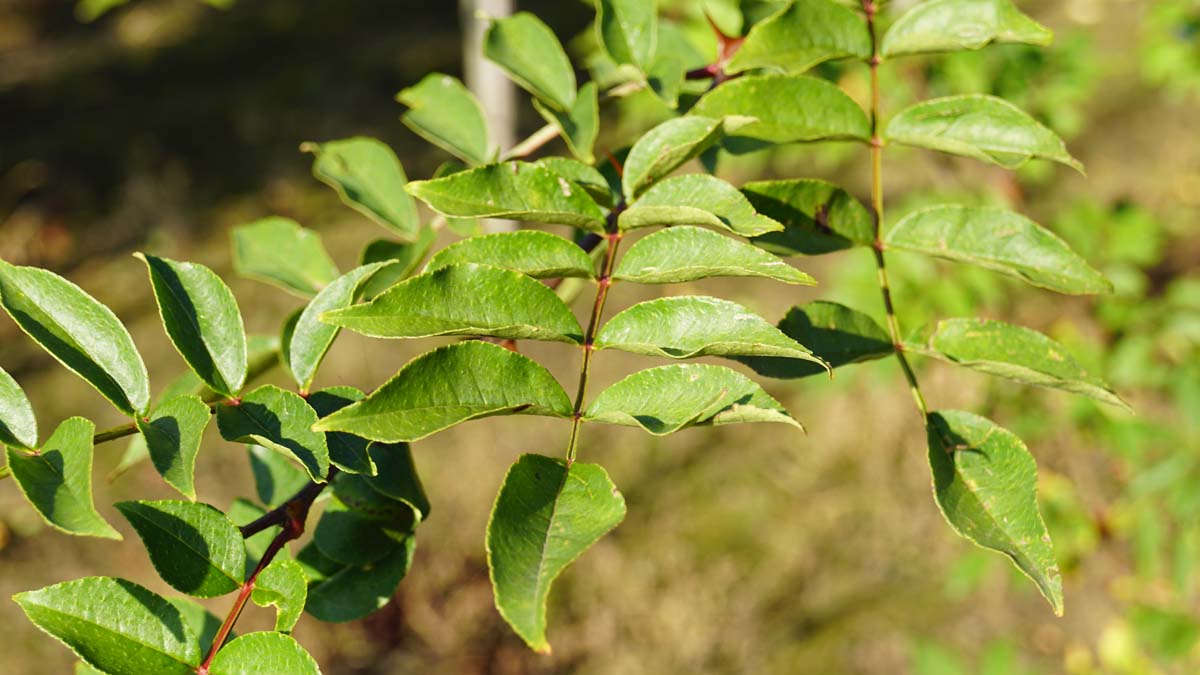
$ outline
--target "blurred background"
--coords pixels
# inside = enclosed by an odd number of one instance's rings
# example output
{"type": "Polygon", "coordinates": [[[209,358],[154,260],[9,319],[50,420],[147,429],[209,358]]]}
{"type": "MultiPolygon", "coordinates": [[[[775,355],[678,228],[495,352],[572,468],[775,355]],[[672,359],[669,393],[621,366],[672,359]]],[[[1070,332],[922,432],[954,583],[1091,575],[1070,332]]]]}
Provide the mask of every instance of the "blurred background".
{"type": "MultiPolygon", "coordinates": [[[[931,497],[923,431],[893,359],[839,370],[836,378],[764,383],[808,428],[807,436],[770,425],[691,430],[662,441],[630,429],[585,427],[581,458],[603,463],[628,499],[628,519],[564,574],[550,600],[551,657],[529,653],[494,611],[482,545],[487,516],[506,468],[522,452],[561,453],[567,427],[554,419],[500,418],[466,424],[413,446],[434,510],[418,536],[417,559],[390,606],[363,621],[332,626],[304,617],[296,633],[330,675],[412,673],[584,673],[1143,674],[1200,672],[1200,173],[1200,2],[1193,0],[1029,0],[1017,4],[1057,32],[1052,48],[996,47],[974,53],[886,65],[884,106],[892,112],[921,97],[987,92],[1011,99],[1063,135],[1089,174],[1037,163],[1014,173],[928,153],[890,148],[885,158],[889,220],[933,199],[1008,205],[1049,226],[1113,280],[1117,291],[1103,298],[1062,298],[983,272],[900,255],[890,257],[900,317],[906,329],[943,317],[980,315],[1028,325],[1059,339],[1134,406],[1136,416],[1063,394],[1037,391],[923,361],[918,368],[933,407],[977,410],[1024,437],[1039,462],[1041,500],[1065,576],[1067,617],[1055,620],[1042,598],[1000,557],[975,548],[946,527],[931,497]]],[[[286,215],[319,232],[343,270],[355,264],[361,245],[381,233],[311,177],[300,143],[370,134],[393,146],[412,178],[427,178],[447,157],[401,126],[394,94],[431,71],[462,74],[463,27],[456,3],[407,0],[245,0],[207,4],[191,0],[0,0],[0,259],[62,272],[108,305],[129,325],[159,390],[185,367],[164,336],[136,249],[208,264],[230,280],[252,332],[272,334],[301,301],[231,273],[228,229],[266,215],[286,215]]],[[[95,492],[100,510],[127,535],[124,542],[75,539],[46,529],[9,480],[0,482],[0,674],[47,675],[72,672],[72,655],[31,626],[8,596],[82,575],[116,574],[168,593],[112,503],[127,498],[175,498],[147,463],[114,476],[124,445],[98,447],[95,492]]],[[[775,319],[798,302],[824,297],[881,316],[871,256],[863,250],[793,261],[822,284],[803,292],[763,281],[713,281],[668,288],[617,288],[611,312],[660,293],[702,292],[729,297],[775,319]]],[[[87,415],[102,428],[121,422],[103,400],[38,350],[6,319],[0,322],[0,361],[27,389],[45,429],[69,415],[87,415]]],[[[719,173],[734,182],[771,177],[825,177],[865,197],[867,157],[861,146],[823,145],[720,160],[719,173]]],[[[373,388],[431,343],[390,343],[343,335],[317,382],[373,388]]],[[[222,507],[255,491],[245,451],[210,434],[197,466],[199,498],[222,507]]],[[[599,149],[615,149],[672,113],[648,93],[606,108],[599,149]]],[[[588,2],[520,0],[554,27],[581,63],[594,65],[588,2]]],[[[703,64],[715,47],[699,0],[662,2],[703,64]]],[[[521,345],[569,383],[577,354],[553,345],[521,345]]],[[[863,67],[833,64],[817,71],[861,99],[867,83],[863,67]]],[[[651,362],[605,352],[593,390],[651,362]]],[[[712,0],[707,9],[728,30],[737,31],[736,0],[712,0]]],[[[542,125],[523,95],[517,108],[517,139],[542,125]]],[[[238,631],[269,625],[269,612],[251,607],[238,631]]]]}

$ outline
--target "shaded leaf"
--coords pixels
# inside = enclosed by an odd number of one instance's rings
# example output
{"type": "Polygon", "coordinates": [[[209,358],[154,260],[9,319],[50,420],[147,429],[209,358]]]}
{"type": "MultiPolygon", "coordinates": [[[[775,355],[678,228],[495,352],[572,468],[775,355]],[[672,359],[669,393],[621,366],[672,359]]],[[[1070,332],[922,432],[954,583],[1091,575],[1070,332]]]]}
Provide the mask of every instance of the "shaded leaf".
{"type": "Polygon", "coordinates": [[[147,453],[158,472],[166,482],[189,499],[194,500],[196,496],[194,484],[194,468],[204,431],[212,415],[210,409],[199,397],[192,395],[171,397],[156,408],[148,418],[137,420],[136,424],[146,446],[147,453]]]}
{"type": "MultiPolygon", "coordinates": [[[[894,352],[892,340],[884,329],[870,316],[837,303],[822,301],[815,301],[805,305],[793,307],[777,326],[786,335],[803,344],[832,368],[884,358],[894,352]]],[[[801,360],[764,357],[749,357],[740,360],[761,375],[781,379],[794,379],[827,372],[822,365],[801,360]]]]}
{"type": "Polygon", "coordinates": [[[413,242],[398,242],[387,240],[376,240],[367,245],[360,256],[360,267],[376,263],[391,263],[381,267],[372,275],[360,284],[358,294],[361,298],[371,299],[386,290],[399,281],[413,275],[428,253],[437,238],[437,231],[425,225],[421,230],[417,240],[413,242]]]}
{"type": "Polygon", "coordinates": [[[250,598],[262,608],[273,604],[277,609],[275,627],[275,631],[289,633],[295,626],[303,612],[307,596],[307,581],[302,567],[292,559],[275,559],[258,576],[250,598]]]}
{"type": "Polygon", "coordinates": [[[227,396],[235,396],[245,383],[248,359],[244,325],[236,300],[228,287],[211,269],[199,264],[176,261],[140,253],[135,256],[146,263],[164,327],[173,344],[190,367],[212,390],[227,396]]]}
{"type": "Polygon", "coordinates": [[[573,109],[576,97],[576,81],[573,68],[561,44],[550,28],[530,12],[519,12],[510,17],[494,20],[484,36],[483,52],[486,57],[504,69],[516,83],[544,102],[563,112],[573,109]]]}
{"type": "Polygon", "coordinates": [[[307,472],[300,468],[281,453],[258,445],[247,445],[247,454],[255,484],[256,494],[262,504],[269,508],[277,507],[310,482],[307,472]]]}
{"type": "Polygon", "coordinates": [[[148,373],[130,335],[112,311],[71,282],[49,271],[33,267],[17,267],[0,260],[0,303],[21,329],[62,364],[86,380],[119,409],[129,415],[145,414],[150,402],[148,373]]]}
{"type": "MultiPolygon", "coordinates": [[[[352,511],[376,521],[388,532],[397,533],[403,536],[415,531],[421,520],[416,508],[408,501],[393,499],[374,487],[373,481],[386,482],[377,476],[373,477],[347,474],[338,474],[333,483],[333,492],[336,499],[352,511]]],[[[339,555],[330,555],[326,556],[339,560],[339,555]]]]}
{"type": "Polygon", "coordinates": [[[12,448],[7,449],[8,466],[21,492],[50,526],[69,534],[100,537],[121,540],[121,535],[108,524],[95,509],[92,493],[92,469],[94,424],[83,418],[75,417],[63,421],[35,455],[12,448]]]}
{"type": "Polygon", "coordinates": [[[566,157],[551,156],[539,159],[535,164],[546,168],[580,187],[599,204],[606,206],[612,206],[614,202],[614,197],[607,180],[594,166],[566,157]]]}
{"type": "Polygon", "coordinates": [[[636,242],[621,259],[613,275],[614,279],[643,283],[678,283],[718,276],[770,278],[787,283],[812,285],[816,283],[812,277],[796,269],[774,255],[754,246],[706,229],[687,226],[678,226],[656,232],[636,242]]]}
{"type": "Polygon", "coordinates": [[[321,420],[316,428],[323,431],[342,431],[376,441],[392,443],[415,441],[464,421],[505,414],[533,414],[568,418],[572,413],[572,404],[562,388],[548,371],[528,358],[490,343],[471,341],[438,348],[411,361],[392,378],[364,400],[321,420]]]}
{"type": "Polygon", "coordinates": [[[740,128],[734,136],[759,143],[726,144],[726,148],[734,151],[758,149],[766,143],[778,144],[842,139],[867,140],[871,134],[869,121],[863,109],[836,86],[825,80],[799,75],[755,75],[729,80],[703,96],[692,109],[691,114],[716,118],[739,115],[757,118],[757,122],[740,128]]]}
{"type": "Polygon", "coordinates": [[[888,141],[972,158],[1014,170],[1031,159],[1045,159],[1059,162],[1082,172],[1083,166],[1069,154],[1061,138],[1018,107],[1000,98],[984,95],[962,95],[935,99],[915,104],[897,114],[888,125],[885,134],[888,141]]]}
{"type": "Polygon", "coordinates": [[[418,84],[400,91],[396,101],[411,108],[400,118],[404,124],[423,138],[470,164],[485,164],[491,155],[486,117],[477,99],[457,78],[439,73],[429,73],[418,84]]]}
{"type": "Polygon", "coordinates": [[[622,181],[623,193],[631,202],[639,197],[649,187],[720,141],[728,130],[734,130],[754,120],[741,117],[718,119],[692,115],[670,119],[658,125],[640,137],[630,150],[623,164],[622,181]]]}
{"type": "Polygon", "coordinates": [[[679,364],[660,367],[641,371],[627,377],[601,392],[584,413],[584,420],[639,427],[655,435],[666,435],[691,426],[762,422],[776,422],[801,427],[781,405],[758,385],[742,374],[724,367],[699,364],[679,364]]]}
{"type": "Polygon", "coordinates": [[[1010,432],[981,417],[962,411],[944,411],[931,414],[928,419],[929,455],[938,505],[949,523],[959,534],[981,546],[1007,555],[1021,571],[1031,578],[1059,616],[1063,613],[1061,578],[1050,537],[1038,509],[1036,463],[1022,441],[1010,432]]]}
{"type": "Polygon", "coordinates": [[[644,70],[649,66],[656,52],[658,29],[658,10],[656,0],[598,0],[596,25],[599,41],[616,64],[630,64],[644,70]]]}
{"type": "Polygon", "coordinates": [[[420,223],[415,203],[405,190],[408,179],[400,162],[390,147],[374,138],[357,137],[324,143],[304,143],[302,150],[314,153],[313,176],[333,188],[345,204],[407,241],[413,241],[418,235],[420,223]]]}
{"type": "Polygon", "coordinates": [[[339,333],[339,327],[321,322],[320,317],[325,313],[349,307],[355,300],[362,285],[390,263],[375,263],[356,268],[335,280],[323,289],[299,314],[294,325],[289,332],[288,346],[285,354],[290,371],[303,392],[308,390],[324,357],[339,333]]]}
{"type": "Polygon", "coordinates": [[[605,534],[622,521],[626,510],[624,498],[600,465],[575,462],[569,466],[562,460],[536,455],[523,455],[509,470],[494,506],[487,532],[486,547],[496,606],[507,622],[534,651],[549,653],[550,646],[546,639],[546,604],[551,585],[561,572],[605,534]]]}
{"type": "Polygon", "coordinates": [[[853,11],[830,0],[797,0],[785,9],[752,27],[741,46],[729,61],[725,71],[735,73],[756,68],[778,69],[794,72],[802,72],[826,61],[849,57],[868,59],[872,54],[871,38],[865,22],[853,11]]]}
{"type": "Polygon", "coordinates": [[[628,230],[646,227],[682,225],[705,225],[727,230],[743,236],[751,237],[782,229],[782,225],[756,211],[743,194],[727,182],[707,174],[687,174],[666,179],[649,188],[630,208],[620,213],[617,224],[621,230],[628,230]]]}
{"type": "Polygon", "coordinates": [[[414,338],[444,335],[489,336],[513,339],[531,339],[575,343],[581,342],[583,330],[570,310],[546,285],[519,273],[490,266],[467,263],[447,266],[400,283],[370,302],[327,313],[321,317],[322,321],[373,337],[394,338],[414,338]]]}
{"type": "Polygon", "coordinates": [[[245,548],[240,531],[222,512],[209,505],[179,501],[129,501],[116,503],[117,507],[138,533],[159,576],[176,590],[195,597],[210,598],[233,592],[242,586],[245,567],[245,548]]]}
{"type": "Polygon", "coordinates": [[[998,321],[982,319],[951,319],[940,321],[926,340],[919,344],[905,344],[907,349],[989,374],[1032,385],[1062,390],[1090,397],[1128,410],[1129,406],[1116,395],[1102,380],[1089,375],[1061,344],[1036,331],[998,321]]]}
{"type": "Polygon", "coordinates": [[[310,298],[339,276],[338,269],[324,248],[317,233],[302,227],[294,221],[279,217],[270,217],[233,229],[233,261],[236,272],[240,275],[274,285],[305,298],[310,298]]]}
{"type": "Polygon", "coordinates": [[[743,185],[742,191],[756,210],[784,225],[783,231],[767,233],[755,238],[754,244],[781,256],[824,254],[857,246],[872,246],[875,238],[873,217],[864,205],[844,190],[824,181],[806,179],[752,182],[743,185]]]}
{"type": "Polygon", "coordinates": [[[213,641],[219,631],[222,621],[194,600],[182,597],[168,598],[167,600],[180,614],[183,623],[189,627],[194,635],[198,636],[199,644],[201,653],[207,653],[210,649],[213,641]]]}
{"type": "Polygon", "coordinates": [[[38,437],[37,422],[29,400],[20,386],[7,372],[0,368],[0,444],[10,445],[30,449],[37,447],[38,437]]]}
{"type": "Polygon", "coordinates": [[[990,43],[1022,43],[1045,46],[1051,42],[1053,35],[1051,31],[1025,15],[1009,0],[930,0],[914,7],[897,19],[884,37],[881,51],[886,56],[979,49],[990,43]]]}
{"type": "Polygon", "coordinates": [[[1021,215],[1001,209],[944,205],[925,208],[909,214],[893,227],[885,239],[888,249],[911,251],[985,268],[1019,278],[1033,285],[1068,294],[1091,294],[1112,292],[1111,283],[1068,247],[1065,242],[1048,230],[1021,215]]]}
{"type": "MultiPolygon", "coordinates": [[[[348,473],[373,475],[376,469],[368,450],[369,442],[362,438],[338,432],[330,432],[325,435],[329,449],[331,463],[348,473]]],[[[325,417],[352,404],[365,398],[365,394],[356,388],[345,386],[338,386],[324,389],[313,393],[306,398],[318,417],[325,417]]]]}
{"type": "Polygon", "coordinates": [[[258,444],[292,457],[303,466],[314,481],[323,482],[329,469],[329,452],[324,434],[311,430],[317,420],[317,415],[302,397],[273,385],[265,385],[247,393],[238,404],[224,404],[216,407],[218,428],[226,441],[258,444]]]}
{"type": "Polygon", "coordinates": [[[313,533],[313,542],[324,556],[341,564],[361,567],[373,564],[386,557],[402,544],[411,530],[411,519],[408,527],[402,530],[389,528],[387,522],[352,509],[335,497],[329,502],[317,523],[313,533]]]}
{"type": "Polygon", "coordinates": [[[557,111],[553,106],[542,103],[540,99],[533,99],[533,106],[546,121],[556,127],[572,154],[581,161],[589,164],[595,161],[593,153],[594,145],[599,132],[599,114],[598,91],[595,83],[589,82],[580,88],[573,106],[566,112],[557,111]]]}
{"type": "Polygon", "coordinates": [[[305,610],[319,620],[327,622],[348,622],[367,616],[386,605],[411,566],[415,547],[415,537],[409,536],[404,543],[385,558],[366,568],[342,565],[327,559],[319,561],[320,553],[311,545],[303,549],[296,560],[305,566],[310,582],[305,610]],[[323,568],[320,572],[313,566],[314,561],[323,568]]]}
{"type": "Polygon", "coordinates": [[[522,230],[477,236],[457,242],[443,249],[432,257],[426,269],[430,271],[453,265],[472,263],[489,265],[522,273],[537,279],[570,278],[591,278],[595,276],[593,261],[579,245],[562,237],[535,230],[522,230]]]}
{"type": "Polygon", "coordinates": [[[431,510],[431,506],[420,479],[412,454],[410,446],[406,443],[391,444],[373,443],[370,447],[371,456],[378,468],[377,475],[364,477],[365,481],[375,490],[392,499],[401,501],[409,505],[416,511],[422,522],[428,519],[431,510]]]}
{"type": "Polygon", "coordinates": [[[320,670],[315,660],[290,636],[276,632],[259,632],[241,636],[222,647],[214,659],[208,672],[212,675],[263,675],[267,673],[275,673],[291,675],[320,675],[320,670]]]}
{"type": "Polygon", "coordinates": [[[193,675],[201,660],[197,636],[183,620],[178,610],[162,597],[132,582],[108,577],[90,577],[18,594],[13,598],[37,627],[62,642],[87,663],[110,675],[193,675]]]}

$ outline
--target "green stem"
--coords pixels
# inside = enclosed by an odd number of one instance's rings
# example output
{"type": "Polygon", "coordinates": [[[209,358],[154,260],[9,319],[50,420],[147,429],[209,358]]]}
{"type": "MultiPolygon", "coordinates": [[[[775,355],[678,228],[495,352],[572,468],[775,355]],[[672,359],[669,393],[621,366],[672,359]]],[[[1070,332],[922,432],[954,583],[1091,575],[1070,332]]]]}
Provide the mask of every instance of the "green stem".
{"type": "Polygon", "coordinates": [[[883,140],[880,134],[880,98],[879,67],[882,62],[875,22],[878,7],[874,0],[863,0],[862,7],[865,14],[872,45],[872,56],[869,61],[871,85],[870,119],[871,125],[871,153],[872,175],[871,202],[875,230],[874,255],[878,272],[878,279],[887,319],[887,327],[898,359],[917,407],[923,418],[928,415],[928,408],[915,373],[905,354],[900,326],[896,314],[888,277],[884,252],[883,235],[884,201],[882,163],[883,140]]]}

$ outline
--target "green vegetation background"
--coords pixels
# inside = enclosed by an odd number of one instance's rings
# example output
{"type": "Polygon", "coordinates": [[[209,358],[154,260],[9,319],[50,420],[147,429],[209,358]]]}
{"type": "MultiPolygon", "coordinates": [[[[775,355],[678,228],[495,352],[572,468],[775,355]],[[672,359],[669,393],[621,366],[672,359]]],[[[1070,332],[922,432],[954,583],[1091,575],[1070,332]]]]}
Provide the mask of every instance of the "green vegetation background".
{"type": "MultiPolygon", "coordinates": [[[[1024,436],[1041,465],[1041,498],[1065,573],[1067,616],[1057,621],[1005,562],[950,534],[931,499],[922,428],[891,360],[839,371],[836,381],[773,382],[767,386],[809,429],[808,436],[763,426],[694,430],[663,441],[632,430],[587,428],[580,457],[607,465],[629,502],[628,520],[573,567],[552,597],[553,657],[528,653],[494,612],[482,544],[487,515],[506,467],[522,452],[559,453],[566,429],[554,421],[504,417],[458,427],[413,448],[436,511],[422,531],[416,562],[391,605],[364,621],[332,627],[304,618],[296,634],[332,675],[414,673],[588,673],[1139,674],[1200,672],[1200,137],[1200,3],[1192,1],[1036,0],[1019,4],[1058,34],[1047,53],[1018,46],[891,66],[884,101],[892,112],[916,97],[977,91],[1009,97],[1065,135],[1089,176],[1034,165],[1016,174],[916,152],[889,151],[885,171],[891,217],[938,196],[1018,206],[1059,233],[1117,284],[1113,297],[1063,299],[977,272],[897,255],[894,279],[902,322],[912,329],[933,318],[979,314],[1036,327],[1062,341],[1133,404],[1138,416],[925,363],[923,377],[935,406],[976,409],[1024,436]]],[[[253,332],[273,331],[298,301],[231,275],[227,229],[266,214],[286,215],[320,231],[338,260],[348,266],[373,229],[311,178],[299,142],[365,134],[390,143],[414,178],[428,176],[443,158],[400,125],[392,94],[432,70],[460,71],[460,33],[453,1],[246,0],[221,11],[187,0],[142,0],[88,24],[77,21],[70,2],[0,2],[0,258],[64,272],[125,319],[160,386],[184,366],[163,336],[142,267],[126,255],[137,248],[203,262],[228,275],[253,332]]],[[[119,574],[162,591],[136,538],[114,543],[75,539],[46,530],[8,482],[0,482],[0,673],[47,675],[71,672],[71,655],[35,630],[7,598],[13,593],[88,574],[119,574]]],[[[816,290],[783,289],[764,281],[721,282],[721,293],[772,317],[801,301],[822,296],[879,314],[871,260],[861,252],[795,262],[823,282],[816,290]]],[[[0,360],[23,383],[46,421],[83,413],[107,427],[116,413],[1,321],[0,360]]],[[[721,173],[737,181],[777,175],[827,177],[865,194],[865,152],[836,148],[794,150],[723,163],[721,173]]],[[[322,383],[374,387],[425,345],[399,345],[346,334],[330,356],[322,383]]],[[[212,437],[200,456],[200,498],[222,506],[253,489],[245,452],[212,437]]],[[[98,448],[98,503],[106,513],[117,499],[173,497],[147,465],[108,483],[123,446],[98,448]]],[[[567,38],[585,31],[591,14],[584,2],[523,1],[567,38]]],[[[646,98],[625,103],[600,147],[612,147],[665,114],[646,98]]],[[[610,383],[640,359],[604,354],[596,377],[610,383]]],[[[573,353],[529,344],[562,377],[575,368],[573,353]]],[[[826,67],[820,73],[861,94],[865,73],[826,67]]],[[[613,312],[651,295],[653,287],[615,292],[613,312]]],[[[699,27],[697,2],[679,0],[667,10],[699,27]]],[[[541,126],[531,108],[522,106],[522,133],[541,126]]],[[[268,625],[267,612],[252,612],[243,630],[268,625]]]]}

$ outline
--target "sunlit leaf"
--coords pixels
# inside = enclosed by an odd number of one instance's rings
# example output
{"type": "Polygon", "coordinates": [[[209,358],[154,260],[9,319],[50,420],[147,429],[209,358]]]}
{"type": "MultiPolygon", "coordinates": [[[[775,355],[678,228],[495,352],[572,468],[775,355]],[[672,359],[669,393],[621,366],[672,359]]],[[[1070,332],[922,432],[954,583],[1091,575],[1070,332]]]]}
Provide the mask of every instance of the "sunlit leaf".
{"type": "Polygon", "coordinates": [[[16,446],[28,449],[37,447],[38,436],[37,421],[30,402],[21,387],[7,372],[0,368],[0,444],[16,446]]]}
{"type": "Polygon", "coordinates": [[[753,26],[725,69],[731,74],[755,68],[780,69],[793,72],[803,72],[825,61],[848,57],[867,58],[871,56],[871,39],[865,22],[853,11],[831,0],[797,0],[784,10],[753,26]]]}
{"type": "Polygon", "coordinates": [[[418,84],[400,91],[396,98],[400,103],[410,108],[401,118],[403,123],[423,138],[470,164],[485,164],[491,155],[486,118],[478,101],[462,82],[451,76],[439,73],[429,73],[418,84]]]}
{"type": "Polygon", "coordinates": [[[593,261],[580,246],[562,237],[535,230],[514,231],[477,236],[459,241],[443,249],[432,257],[426,269],[430,271],[453,265],[472,263],[488,265],[522,273],[537,279],[570,278],[591,278],[595,274],[593,261]]]}
{"type": "Polygon", "coordinates": [[[400,162],[390,147],[374,138],[357,137],[324,143],[305,143],[301,149],[314,153],[313,175],[319,180],[334,188],[344,203],[409,242],[417,238],[420,226],[416,205],[405,189],[408,179],[400,162]]]}
{"type": "Polygon", "coordinates": [[[656,0],[598,0],[596,26],[600,43],[616,64],[630,64],[645,70],[655,56],[658,32],[658,9],[656,0]]]}
{"type": "Polygon", "coordinates": [[[177,501],[120,501],[116,506],[138,533],[159,576],[175,589],[191,596],[204,598],[220,596],[238,590],[244,581],[245,563],[245,546],[239,529],[219,510],[206,504],[177,501]]]}
{"type": "Polygon", "coordinates": [[[1051,31],[1025,15],[1009,0],[930,0],[915,6],[896,20],[883,39],[881,51],[885,56],[978,49],[992,43],[1022,43],[1045,46],[1051,42],[1053,35],[1051,31]]]}
{"type": "Polygon", "coordinates": [[[589,82],[581,87],[573,105],[568,111],[562,112],[549,105],[542,103],[540,99],[533,99],[533,106],[546,121],[556,127],[572,154],[581,161],[589,164],[595,161],[593,153],[595,142],[599,132],[599,115],[598,90],[595,83],[589,82]]]}
{"type": "Polygon", "coordinates": [[[302,615],[307,597],[307,580],[301,566],[293,560],[285,559],[275,559],[258,576],[251,597],[254,603],[263,607],[273,605],[277,608],[275,630],[279,632],[291,632],[302,615]]]}
{"type": "MultiPolygon", "coordinates": [[[[822,301],[813,302],[792,308],[777,326],[786,335],[803,344],[832,368],[884,358],[894,352],[893,342],[885,330],[870,316],[837,303],[822,301]]],[[[794,379],[827,372],[823,365],[807,361],[766,357],[748,357],[740,360],[761,375],[782,379],[794,379]]]]}
{"type": "Polygon", "coordinates": [[[758,213],[744,195],[727,182],[707,174],[687,174],[666,179],[650,187],[632,206],[618,216],[618,227],[623,230],[651,227],[679,225],[705,225],[727,230],[743,236],[750,237],[781,230],[783,226],[775,221],[758,213]]]}
{"type": "Polygon", "coordinates": [[[268,672],[292,675],[320,675],[320,670],[315,660],[290,636],[277,632],[259,632],[240,636],[222,647],[214,659],[208,672],[212,675],[263,675],[268,672]]]}
{"type": "Polygon", "coordinates": [[[636,242],[621,259],[613,275],[614,279],[643,283],[678,283],[719,276],[770,278],[787,283],[811,285],[817,283],[810,276],[796,269],[774,255],[754,246],[706,229],[687,226],[677,226],[656,232],[636,242]]]}
{"type": "Polygon", "coordinates": [[[551,29],[536,16],[528,12],[519,12],[510,17],[494,20],[485,35],[483,49],[484,55],[505,70],[515,82],[540,99],[563,112],[571,110],[576,100],[576,81],[573,68],[561,44],[551,29]]]}
{"type": "Polygon", "coordinates": [[[291,219],[270,217],[233,229],[233,261],[236,272],[240,275],[274,285],[309,299],[340,275],[338,269],[324,248],[317,233],[302,227],[291,219]]]}
{"type": "Polygon", "coordinates": [[[756,210],[784,225],[783,231],[768,233],[755,238],[754,243],[769,251],[783,256],[823,254],[856,246],[872,246],[875,237],[873,216],[859,201],[844,190],[824,181],[804,179],[753,182],[743,185],[742,191],[756,210]]]}
{"type": "Polygon", "coordinates": [[[649,187],[720,141],[726,133],[752,122],[752,118],[734,118],[716,119],[693,115],[671,119],[655,127],[640,137],[630,150],[623,164],[622,180],[623,192],[628,200],[634,201],[649,187]]]}
{"type": "Polygon", "coordinates": [[[198,396],[185,395],[168,398],[154,410],[148,418],[137,420],[137,426],[146,445],[147,454],[158,472],[168,484],[190,499],[195,499],[194,474],[195,461],[199,451],[202,437],[212,415],[210,409],[198,396]]]}
{"type": "Polygon", "coordinates": [[[292,457],[304,467],[314,481],[323,482],[329,469],[329,452],[324,434],[313,431],[312,427],[317,421],[317,415],[302,397],[273,385],[264,385],[244,395],[239,402],[219,405],[216,410],[218,426],[222,436],[226,441],[259,444],[292,457]]]}

